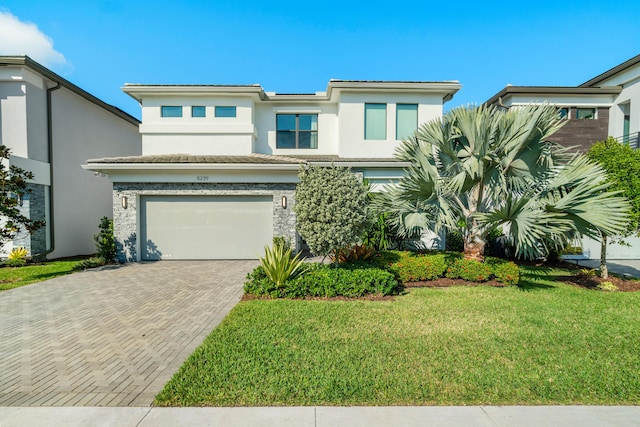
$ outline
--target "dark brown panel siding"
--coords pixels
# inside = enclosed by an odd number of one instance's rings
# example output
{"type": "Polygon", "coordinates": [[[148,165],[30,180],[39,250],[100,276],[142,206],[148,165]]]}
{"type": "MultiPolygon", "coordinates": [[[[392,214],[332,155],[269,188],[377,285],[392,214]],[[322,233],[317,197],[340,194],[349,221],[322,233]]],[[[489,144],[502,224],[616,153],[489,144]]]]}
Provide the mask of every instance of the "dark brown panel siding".
{"type": "Polygon", "coordinates": [[[597,108],[596,120],[584,119],[573,119],[576,115],[576,108],[571,108],[570,117],[573,117],[561,129],[548,139],[567,147],[575,147],[575,151],[582,152],[586,152],[593,143],[607,139],[608,135],[609,108],[597,108]]]}

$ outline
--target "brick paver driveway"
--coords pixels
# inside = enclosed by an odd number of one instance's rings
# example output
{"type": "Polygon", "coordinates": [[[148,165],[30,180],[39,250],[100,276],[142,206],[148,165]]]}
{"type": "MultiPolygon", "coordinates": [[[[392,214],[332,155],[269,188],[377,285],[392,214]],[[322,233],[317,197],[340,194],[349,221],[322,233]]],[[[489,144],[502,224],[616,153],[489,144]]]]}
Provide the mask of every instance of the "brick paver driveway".
{"type": "Polygon", "coordinates": [[[256,265],[257,261],[216,261],[168,262],[132,264],[70,275],[0,293],[0,406],[128,406],[147,406],[186,358],[240,299],[245,275],[256,265]]]}

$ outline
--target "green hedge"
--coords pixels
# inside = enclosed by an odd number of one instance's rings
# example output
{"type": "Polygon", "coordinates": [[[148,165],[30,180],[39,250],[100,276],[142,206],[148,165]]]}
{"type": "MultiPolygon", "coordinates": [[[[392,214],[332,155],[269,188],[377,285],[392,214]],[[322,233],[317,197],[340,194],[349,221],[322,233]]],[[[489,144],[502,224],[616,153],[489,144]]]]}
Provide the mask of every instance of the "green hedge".
{"type": "Polygon", "coordinates": [[[491,266],[485,263],[474,260],[462,259],[458,259],[449,265],[446,272],[446,278],[461,279],[473,282],[484,282],[489,280],[492,275],[491,266]]]}
{"type": "Polygon", "coordinates": [[[446,270],[448,264],[447,255],[443,253],[426,254],[403,251],[384,251],[374,258],[376,265],[380,267],[387,267],[401,282],[410,282],[434,280],[443,276],[446,270]]]}
{"type": "Polygon", "coordinates": [[[315,297],[360,297],[371,294],[387,296],[398,292],[398,284],[394,276],[391,272],[365,264],[349,264],[339,267],[316,264],[307,264],[304,272],[293,279],[286,281],[284,286],[279,289],[267,278],[261,266],[257,268],[248,275],[244,287],[245,293],[255,295],[268,295],[273,297],[302,298],[306,296],[315,297]]]}
{"type": "Polygon", "coordinates": [[[506,285],[517,285],[519,281],[519,267],[511,261],[493,257],[485,257],[485,263],[463,259],[463,254],[459,252],[448,252],[414,253],[406,251],[379,251],[372,259],[372,263],[381,268],[385,268],[394,273],[397,279],[404,283],[409,282],[435,280],[441,277],[458,278],[469,281],[482,282],[493,279],[506,285]]]}

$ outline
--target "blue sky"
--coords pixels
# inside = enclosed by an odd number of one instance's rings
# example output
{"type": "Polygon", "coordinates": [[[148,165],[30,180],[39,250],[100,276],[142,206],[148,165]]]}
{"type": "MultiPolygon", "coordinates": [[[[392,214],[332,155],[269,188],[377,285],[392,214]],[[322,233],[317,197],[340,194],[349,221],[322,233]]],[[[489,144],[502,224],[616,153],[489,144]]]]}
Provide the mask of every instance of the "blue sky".
{"type": "Polygon", "coordinates": [[[577,85],[640,53],[640,1],[524,2],[432,2],[428,1],[376,2],[208,1],[69,1],[11,0],[0,3],[0,13],[22,22],[48,40],[48,46],[25,45],[21,27],[0,27],[0,54],[27,54],[87,91],[137,117],[141,115],[137,103],[119,90],[124,83],[171,84],[261,84],[265,90],[288,93],[324,91],[330,78],[389,80],[459,80],[464,87],[446,107],[483,102],[506,85],[577,85]]]}

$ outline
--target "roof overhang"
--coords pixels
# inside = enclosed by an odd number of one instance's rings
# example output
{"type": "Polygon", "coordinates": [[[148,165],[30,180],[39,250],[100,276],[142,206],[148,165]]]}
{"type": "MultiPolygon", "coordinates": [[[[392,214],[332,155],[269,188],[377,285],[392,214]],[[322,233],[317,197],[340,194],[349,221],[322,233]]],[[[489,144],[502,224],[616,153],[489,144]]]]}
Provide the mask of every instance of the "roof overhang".
{"type": "Polygon", "coordinates": [[[140,124],[139,120],[120,109],[103,101],[70,82],[57,74],[36,62],[27,56],[0,56],[0,66],[6,66],[25,67],[37,73],[54,84],[61,86],[92,103],[136,126],[140,124]]]}
{"type": "Polygon", "coordinates": [[[614,86],[595,88],[555,86],[507,86],[484,103],[489,106],[495,104],[502,106],[504,98],[517,95],[525,95],[538,98],[542,100],[551,96],[586,96],[609,95],[616,95],[620,93],[622,89],[620,86],[614,86]]]}
{"type": "Polygon", "coordinates": [[[608,79],[623,71],[640,63],[640,54],[634,57],[611,69],[580,85],[581,88],[587,87],[591,87],[595,86],[603,81],[608,79]]]}
{"type": "Polygon", "coordinates": [[[336,102],[337,96],[341,91],[378,92],[432,93],[441,95],[444,102],[450,100],[458,90],[462,87],[458,81],[426,82],[400,81],[365,81],[331,80],[328,85],[326,92],[319,92],[312,94],[279,94],[265,91],[259,84],[247,85],[148,85],[127,83],[121,89],[139,102],[146,96],[175,96],[184,95],[191,96],[224,95],[248,96],[258,100],[272,102],[336,102]]]}

